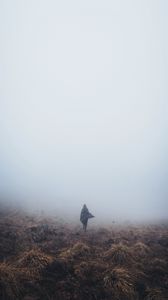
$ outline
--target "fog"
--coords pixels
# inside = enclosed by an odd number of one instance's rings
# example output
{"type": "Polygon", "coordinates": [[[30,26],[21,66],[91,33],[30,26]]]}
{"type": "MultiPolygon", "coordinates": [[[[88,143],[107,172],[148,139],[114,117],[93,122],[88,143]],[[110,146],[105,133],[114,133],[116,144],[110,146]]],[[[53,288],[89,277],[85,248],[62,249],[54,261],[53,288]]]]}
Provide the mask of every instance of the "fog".
{"type": "Polygon", "coordinates": [[[120,0],[102,1],[90,0],[83,1],[25,0],[0,0],[0,38],[1,42],[0,53],[0,135],[1,140],[0,155],[0,190],[1,202],[8,201],[12,204],[16,203],[28,208],[53,212],[77,217],[83,204],[86,203],[91,212],[96,216],[96,220],[116,219],[139,220],[164,219],[168,217],[167,186],[167,171],[168,87],[167,83],[168,75],[168,2],[164,0],[120,0]]]}

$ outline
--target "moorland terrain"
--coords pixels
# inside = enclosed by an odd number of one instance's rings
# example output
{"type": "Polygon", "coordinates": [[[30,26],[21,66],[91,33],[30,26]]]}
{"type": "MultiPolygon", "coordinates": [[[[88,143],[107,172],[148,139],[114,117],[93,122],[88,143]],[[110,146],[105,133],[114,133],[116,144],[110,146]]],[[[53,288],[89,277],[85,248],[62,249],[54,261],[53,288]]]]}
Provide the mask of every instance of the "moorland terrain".
{"type": "Polygon", "coordinates": [[[168,224],[134,225],[121,225],[113,224],[106,226],[89,227],[86,233],[83,232],[80,224],[77,225],[64,222],[54,218],[19,212],[14,210],[8,211],[3,210],[0,214],[0,299],[5,300],[17,299],[26,300],[117,300],[164,300],[168,299],[168,224]]]}

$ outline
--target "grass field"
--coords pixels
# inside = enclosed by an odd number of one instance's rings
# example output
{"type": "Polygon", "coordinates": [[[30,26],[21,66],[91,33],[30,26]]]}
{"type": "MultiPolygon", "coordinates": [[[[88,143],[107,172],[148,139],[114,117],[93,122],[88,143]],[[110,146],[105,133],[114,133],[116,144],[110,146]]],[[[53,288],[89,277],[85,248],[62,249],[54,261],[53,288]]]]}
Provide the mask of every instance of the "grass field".
{"type": "Polygon", "coordinates": [[[1,213],[0,220],[0,299],[5,300],[11,299],[36,300],[68,300],[72,299],[81,300],[162,300],[168,299],[168,224],[143,225],[125,225],[114,224],[102,227],[90,227],[86,233],[81,230],[81,223],[77,225],[59,221],[55,218],[51,218],[27,214],[15,211],[6,211],[1,213]]]}

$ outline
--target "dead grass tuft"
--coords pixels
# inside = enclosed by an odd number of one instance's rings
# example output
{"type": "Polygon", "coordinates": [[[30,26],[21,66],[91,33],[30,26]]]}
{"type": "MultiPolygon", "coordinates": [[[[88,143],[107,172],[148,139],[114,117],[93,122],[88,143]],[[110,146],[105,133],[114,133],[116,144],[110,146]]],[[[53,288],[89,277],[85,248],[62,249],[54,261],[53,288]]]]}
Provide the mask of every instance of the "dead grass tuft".
{"type": "Polygon", "coordinates": [[[116,244],[111,247],[108,251],[106,251],[104,255],[105,259],[110,260],[111,260],[112,263],[118,265],[126,265],[132,262],[132,254],[129,247],[120,243],[121,244],[116,244]]]}
{"type": "Polygon", "coordinates": [[[90,253],[90,247],[89,247],[85,244],[81,242],[77,242],[74,246],[61,252],[60,255],[61,258],[76,258],[87,257],[90,253]]]}
{"type": "Polygon", "coordinates": [[[75,274],[77,279],[83,281],[87,282],[90,284],[94,284],[98,282],[102,281],[103,276],[102,275],[106,270],[107,269],[107,265],[101,262],[93,261],[83,261],[74,266],[74,274],[75,274]]]}
{"type": "Polygon", "coordinates": [[[133,249],[132,249],[135,256],[138,257],[139,257],[143,258],[149,254],[150,254],[150,248],[142,242],[137,242],[133,247],[133,249]]]}
{"type": "Polygon", "coordinates": [[[159,289],[154,288],[152,289],[148,288],[147,291],[147,295],[144,300],[166,300],[166,299],[163,294],[163,292],[159,289]]]}
{"type": "Polygon", "coordinates": [[[110,290],[112,299],[121,300],[134,300],[136,296],[135,290],[134,289],[133,280],[131,276],[128,271],[123,268],[115,268],[111,270],[109,270],[105,273],[104,280],[104,285],[107,290],[110,290]]]}
{"type": "Polygon", "coordinates": [[[17,267],[21,268],[25,273],[28,276],[40,274],[43,269],[50,263],[54,260],[53,259],[50,255],[48,255],[42,252],[38,249],[32,249],[32,250],[24,252],[23,253],[19,258],[17,262],[17,267]]]}

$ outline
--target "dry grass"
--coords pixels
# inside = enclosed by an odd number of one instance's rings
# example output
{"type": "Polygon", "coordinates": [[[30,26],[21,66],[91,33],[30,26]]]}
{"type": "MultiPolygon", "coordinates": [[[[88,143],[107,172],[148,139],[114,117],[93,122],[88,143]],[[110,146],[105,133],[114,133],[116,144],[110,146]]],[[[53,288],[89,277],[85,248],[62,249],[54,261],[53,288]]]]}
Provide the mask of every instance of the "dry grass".
{"type": "Polygon", "coordinates": [[[104,254],[105,259],[110,260],[111,260],[112,263],[116,265],[127,265],[131,263],[133,259],[132,256],[131,250],[127,246],[120,243],[121,244],[115,244],[107,251],[104,254]]]}
{"type": "Polygon", "coordinates": [[[38,274],[39,276],[41,272],[47,265],[53,261],[53,258],[49,255],[46,254],[42,252],[38,249],[33,249],[29,251],[27,251],[22,253],[18,259],[16,264],[18,268],[22,269],[22,271],[24,271],[26,275],[34,276],[34,279],[38,274]]]}
{"type": "Polygon", "coordinates": [[[3,263],[0,263],[0,299],[7,299],[5,300],[12,299],[20,299],[20,287],[18,277],[18,270],[9,264],[5,262],[1,262],[3,263]]]}
{"type": "Polygon", "coordinates": [[[157,273],[161,273],[165,274],[167,273],[168,275],[168,261],[164,260],[166,259],[155,258],[154,259],[150,261],[150,265],[151,269],[152,269],[157,273]]]}
{"type": "Polygon", "coordinates": [[[81,281],[86,281],[90,283],[94,283],[98,281],[102,280],[102,276],[105,271],[106,271],[107,267],[107,265],[101,262],[95,261],[83,261],[78,264],[74,266],[74,273],[78,279],[83,280],[81,281]]]}
{"type": "Polygon", "coordinates": [[[135,257],[139,257],[143,258],[150,254],[150,248],[142,242],[137,242],[133,247],[133,252],[135,257]]]}
{"type": "Polygon", "coordinates": [[[134,288],[132,275],[130,275],[128,271],[123,268],[115,268],[111,270],[109,270],[105,273],[104,280],[104,285],[109,291],[110,289],[112,299],[121,300],[131,300],[135,299],[136,295],[134,288]]]}
{"type": "Polygon", "coordinates": [[[74,259],[83,257],[87,257],[90,253],[90,247],[89,247],[85,244],[81,242],[79,242],[75,243],[72,247],[65,250],[60,253],[60,257],[65,259],[72,258],[74,259]]]}
{"type": "Polygon", "coordinates": [[[160,289],[152,288],[154,289],[148,288],[147,290],[147,294],[144,300],[167,300],[168,298],[168,297],[165,297],[160,289]]]}
{"type": "Polygon", "coordinates": [[[1,214],[0,227],[0,299],[5,300],[23,300],[27,299],[36,300],[110,300],[164,300],[168,299],[168,253],[167,249],[168,241],[168,225],[142,226],[110,226],[104,229],[100,228],[90,229],[85,234],[76,227],[71,224],[65,224],[36,217],[15,214],[4,217],[1,214]]]}

